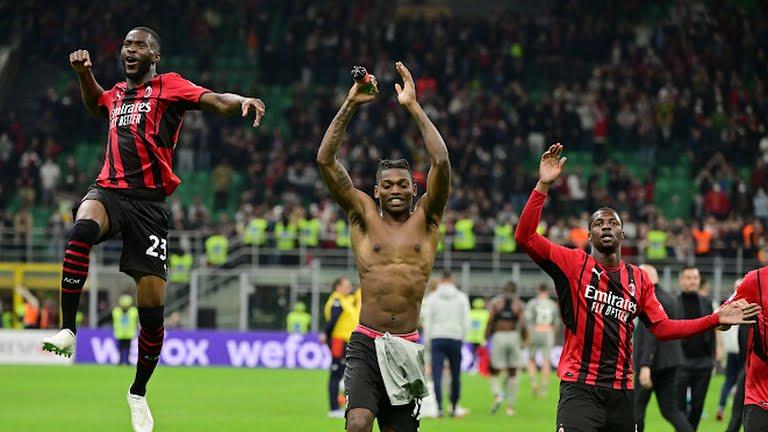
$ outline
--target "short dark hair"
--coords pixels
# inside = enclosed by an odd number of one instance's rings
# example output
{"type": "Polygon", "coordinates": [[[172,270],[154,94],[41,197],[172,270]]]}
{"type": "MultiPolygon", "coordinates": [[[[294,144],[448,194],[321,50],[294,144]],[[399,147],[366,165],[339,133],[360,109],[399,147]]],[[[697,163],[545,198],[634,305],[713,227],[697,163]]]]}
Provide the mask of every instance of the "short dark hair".
{"type": "Polygon", "coordinates": [[[138,30],[143,31],[151,35],[154,42],[154,46],[153,49],[159,54],[161,50],[161,41],[158,33],[152,29],[148,27],[144,26],[138,26],[131,29],[130,31],[138,30]]]}
{"type": "MultiPolygon", "coordinates": [[[[681,275],[686,271],[690,270],[694,270],[699,271],[697,267],[690,265],[686,265],[682,267],[680,271],[680,275],[681,275]]],[[[702,281],[703,283],[703,279],[702,277],[702,281]]]]}
{"type": "Polygon", "coordinates": [[[411,168],[407,160],[403,159],[389,160],[391,159],[386,159],[382,160],[379,160],[378,166],[376,174],[377,183],[380,179],[381,174],[384,170],[395,169],[403,169],[407,170],[412,180],[413,177],[411,168]]]}
{"type": "Polygon", "coordinates": [[[592,225],[595,219],[595,217],[598,212],[605,211],[610,211],[614,213],[619,221],[622,227],[623,227],[623,220],[620,215],[619,212],[612,208],[608,207],[601,207],[593,212],[590,216],[588,222],[588,230],[591,230],[592,225]]]}
{"type": "Polygon", "coordinates": [[[445,279],[450,279],[452,278],[452,274],[450,270],[444,270],[442,273],[442,278],[445,279]]]}
{"type": "Polygon", "coordinates": [[[517,286],[515,282],[513,281],[509,281],[503,286],[503,291],[510,294],[515,294],[517,291],[517,286]]]}
{"type": "Polygon", "coordinates": [[[347,278],[342,276],[334,280],[332,284],[332,289],[335,291],[343,282],[343,281],[347,279],[347,278]]]}
{"type": "Polygon", "coordinates": [[[549,291],[549,287],[545,284],[543,283],[541,284],[540,284],[538,289],[540,293],[541,292],[547,292],[549,291]]]}

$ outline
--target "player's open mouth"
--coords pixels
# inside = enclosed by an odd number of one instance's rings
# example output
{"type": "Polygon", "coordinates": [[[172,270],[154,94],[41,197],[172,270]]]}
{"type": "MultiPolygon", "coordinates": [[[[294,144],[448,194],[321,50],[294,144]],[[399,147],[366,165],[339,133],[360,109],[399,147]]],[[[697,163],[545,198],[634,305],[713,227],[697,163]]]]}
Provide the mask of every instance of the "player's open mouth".
{"type": "Polygon", "coordinates": [[[396,206],[404,204],[404,200],[400,198],[390,198],[388,201],[390,205],[392,205],[396,206]]]}
{"type": "Polygon", "coordinates": [[[615,237],[611,234],[604,234],[599,238],[602,240],[613,240],[614,238],[615,237]]]}
{"type": "Polygon", "coordinates": [[[126,58],[124,61],[127,66],[134,66],[138,64],[139,62],[140,61],[136,58],[132,57],[126,57],[126,58]]]}

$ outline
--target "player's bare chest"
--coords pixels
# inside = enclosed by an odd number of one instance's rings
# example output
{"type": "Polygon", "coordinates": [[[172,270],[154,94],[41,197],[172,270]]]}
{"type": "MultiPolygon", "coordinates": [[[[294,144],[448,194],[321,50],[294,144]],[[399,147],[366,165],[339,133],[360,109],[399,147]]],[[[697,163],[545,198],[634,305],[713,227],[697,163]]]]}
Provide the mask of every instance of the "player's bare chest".
{"type": "Polygon", "coordinates": [[[398,227],[393,227],[382,222],[369,224],[366,230],[353,231],[353,242],[357,253],[368,260],[373,261],[410,261],[434,256],[435,246],[430,234],[425,229],[423,225],[407,223],[398,227]]]}

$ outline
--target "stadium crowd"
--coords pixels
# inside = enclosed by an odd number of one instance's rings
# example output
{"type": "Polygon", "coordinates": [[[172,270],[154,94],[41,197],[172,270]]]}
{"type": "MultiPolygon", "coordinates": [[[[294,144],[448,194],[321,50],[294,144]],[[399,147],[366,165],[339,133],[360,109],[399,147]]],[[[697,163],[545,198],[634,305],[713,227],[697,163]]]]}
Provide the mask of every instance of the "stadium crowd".
{"type": "MultiPolygon", "coordinates": [[[[113,29],[130,28],[137,16],[152,17],[148,25],[162,21],[163,57],[190,56],[195,60],[189,79],[218,90],[233,85],[216,77],[223,48],[211,41],[230,41],[258,78],[231,90],[260,95],[272,87],[285,88],[289,99],[284,109],[267,107],[273,126],[252,131],[240,122],[192,112],[186,117],[176,161],[180,174],[209,170],[215,199],[171,200],[174,228],[240,234],[254,218],[266,219],[270,233],[279,225],[316,217],[320,223],[320,238],[334,239],[340,216],[327,198],[314,165],[318,140],[349,85],[349,66],[363,63],[377,76],[383,90],[379,101],[360,113],[349,128],[344,161],[358,189],[372,191],[376,160],[403,156],[411,161],[417,185],[423,190],[428,157],[417,141],[419,132],[391,97],[395,58],[412,67],[422,103],[445,137],[453,164],[453,192],[445,219],[447,235],[456,234],[459,221],[470,219],[475,236],[494,237],[496,226],[513,225],[535,180],[534,161],[548,142],[561,141],[570,150],[589,154],[588,160],[569,166],[568,177],[552,191],[547,234],[562,243],[585,245],[586,211],[605,205],[621,209],[629,244],[646,249],[650,232],[661,230],[668,254],[682,260],[694,255],[734,255],[739,248],[755,256],[766,243],[765,224],[768,220],[768,97],[765,86],[768,70],[768,21],[763,10],[721,5],[731,13],[718,13],[705,4],[680,2],[661,14],[653,14],[656,3],[635,2],[606,9],[591,8],[595,2],[568,2],[530,17],[502,11],[489,21],[450,16],[438,8],[405,6],[389,11],[378,2],[335,2],[331,8],[304,1],[281,2],[282,12],[267,15],[256,2],[236,2],[245,13],[227,14],[228,2],[175,2],[178,7],[148,3],[139,6],[115,3],[107,16],[101,6],[67,2],[66,13],[56,13],[41,2],[24,3],[26,21],[13,23],[25,35],[35,34],[23,48],[42,65],[53,60],[63,69],[67,53],[79,47],[91,50],[96,76],[106,88],[123,76],[116,56],[123,34],[113,29]],[[683,217],[668,217],[657,204],[665,200],[656,189],[660,167],[688,167],[695,197],[683,217]],[[395,16],[386,27],[376,25],[382,14],[395,16]],[[233,186],[234,173],[243,173],[243,189],[233,186]],[[236,210],[225,205],[234,194],[240,206],[236,210]]],[[[0,209],[6,209],[17,195],[18,211],[0,213],[0,225],[20,234],[43,222],[31,220],[32,206],[58,206],[61,198],[78,199],[96,174],[81,169],[72,154],[81,139],[103,142],[103,123],[87,118],[73,75],[67,84],[38,90],[40,102],[34,122],[6,105],[0,117],[0,209]]],[[[71,217],[63,204],[48,224],[65,229],[71,217]]]]}

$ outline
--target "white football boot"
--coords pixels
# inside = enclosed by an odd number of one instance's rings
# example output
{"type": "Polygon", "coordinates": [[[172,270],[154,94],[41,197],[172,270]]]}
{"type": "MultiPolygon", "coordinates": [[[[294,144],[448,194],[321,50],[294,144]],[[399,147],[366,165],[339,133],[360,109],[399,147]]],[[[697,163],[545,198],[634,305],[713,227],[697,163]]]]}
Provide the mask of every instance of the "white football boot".
{"type": "Polygon", "coordinates": [[[129,391],[127,395],[127,399],[131,412],[131,421],[134,432],[153,432],[153,418],[147,403],[145,397],[132,394],[129,391]]]}
{"type": "Polygon", "coordinates": [[[61,329],[58,333],[51,337],[44,338],[42,341],[42,349],[60,356],[71,357],[74,351],[75,341],[75,334],[69,329],[61,329]]]}

